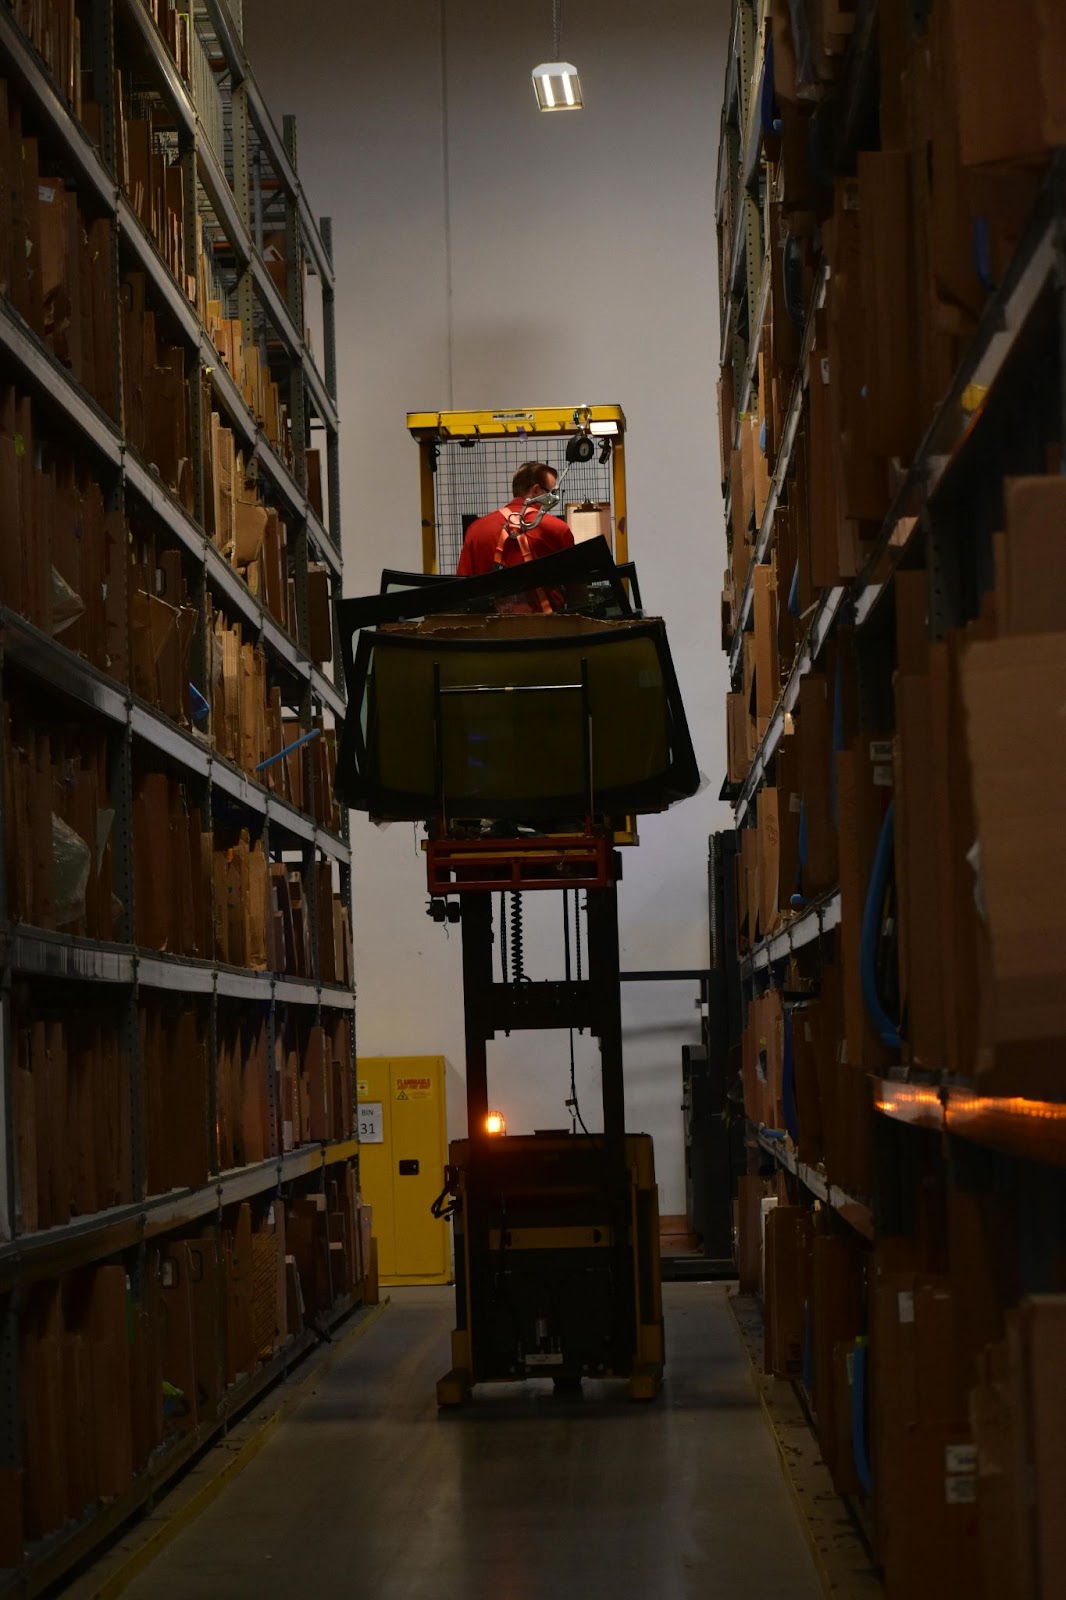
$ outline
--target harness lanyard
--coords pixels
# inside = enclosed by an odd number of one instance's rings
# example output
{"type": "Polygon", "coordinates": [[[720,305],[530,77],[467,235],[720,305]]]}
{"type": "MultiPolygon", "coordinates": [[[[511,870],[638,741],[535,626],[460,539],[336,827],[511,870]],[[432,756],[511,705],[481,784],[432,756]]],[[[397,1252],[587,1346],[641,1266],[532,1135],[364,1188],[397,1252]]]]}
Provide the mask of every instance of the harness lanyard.
{"type": "MultiPolygon", "coordinates": [[[[494,568],[504,566],[503,554],[509,539],[514,538],[517,544],[524,564],[534,560],[527,536],[522,526],[521,512],[512,512],[508,506],[498,508],[504,520],[494,555],[494,568]]],[[[536,596],[542,612],[546,614],[552,613],[554,609],[549,598],[543,589],[538,587],[533,592],[536,596]]]]}

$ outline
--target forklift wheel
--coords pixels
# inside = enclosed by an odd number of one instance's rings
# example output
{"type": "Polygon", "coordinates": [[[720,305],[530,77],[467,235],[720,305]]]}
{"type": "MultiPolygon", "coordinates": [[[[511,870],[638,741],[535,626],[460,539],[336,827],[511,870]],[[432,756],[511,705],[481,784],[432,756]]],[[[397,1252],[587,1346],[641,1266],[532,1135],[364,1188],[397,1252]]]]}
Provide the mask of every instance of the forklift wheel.
{"type": "Polygon", "coordinates": [[[468,1372],[453,1368],[438,1381],[436,1387],[437,1409],[456,1408],[470,1403],[472,1398],[472,1388],[468,1372]]]}
{"type": "Polygon", "coordinates": [[[662,1367],[649,1366],[639,1367],[630,1377],[628,1386],[630,1400],[641,1402],[653,1401],[658,1398],[662,1380],[662,1367]]]}

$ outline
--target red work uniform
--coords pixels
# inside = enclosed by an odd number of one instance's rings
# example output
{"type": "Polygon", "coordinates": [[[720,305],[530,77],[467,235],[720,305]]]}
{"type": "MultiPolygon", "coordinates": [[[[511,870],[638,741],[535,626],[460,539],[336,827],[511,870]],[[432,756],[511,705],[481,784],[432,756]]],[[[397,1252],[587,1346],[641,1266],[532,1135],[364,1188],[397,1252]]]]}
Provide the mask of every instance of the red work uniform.
{"type": "MultiPolygon", "coordinates": [[[[518,521],[524,502],[521,498],[515,498],[506,506],[473,522],[467,531],[457,567],[457,576],[467,577],[491,573],[496,566],[513,566],[526,560],[539,558],[573,546],[574,537],[566,521],[546,514],[536,527],[529,527],[519,532],[518,521]],[[513,529],[513,536],[505,537],[505,522],[509,519],[513,529]]],[[[530,507],[525,517],[531,521],[536,510],[530,507]]]]}

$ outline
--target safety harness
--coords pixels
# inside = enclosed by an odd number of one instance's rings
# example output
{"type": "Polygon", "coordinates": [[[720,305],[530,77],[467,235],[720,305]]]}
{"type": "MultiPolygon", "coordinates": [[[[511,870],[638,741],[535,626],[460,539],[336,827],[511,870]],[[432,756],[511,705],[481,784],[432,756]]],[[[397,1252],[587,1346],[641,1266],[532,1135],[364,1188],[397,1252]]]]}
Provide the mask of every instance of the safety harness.
{"type": "MultiPolygon", "coordinates": [[[[494,567],[499,568],[504,565],[504,552],[510,539],[514,539],[518,547],[524,564],[534,560],[522,518],[522,511],[512,511],[508,505],[498,509],[504,520],[494,554],[494,567]]],[[[542,612],[548,614],[553,612],[554,608],[549,597],[543,589],[539,587],[532,591],[542,612]]]]}

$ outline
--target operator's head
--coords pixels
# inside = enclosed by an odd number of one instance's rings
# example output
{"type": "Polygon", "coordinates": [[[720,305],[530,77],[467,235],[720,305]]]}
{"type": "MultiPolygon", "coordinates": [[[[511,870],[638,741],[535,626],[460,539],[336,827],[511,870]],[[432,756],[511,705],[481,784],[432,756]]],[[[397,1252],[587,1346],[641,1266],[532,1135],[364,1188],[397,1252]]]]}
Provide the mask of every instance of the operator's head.
{"type": "Polygon", "coordinates": [[[558,476],[555,470],[546,463],[536,462],[525,462],[517,470],[512,481],[512,494],[514,498],[524,498],[539,491],[549,492],[555,488],[558,476]]]}

